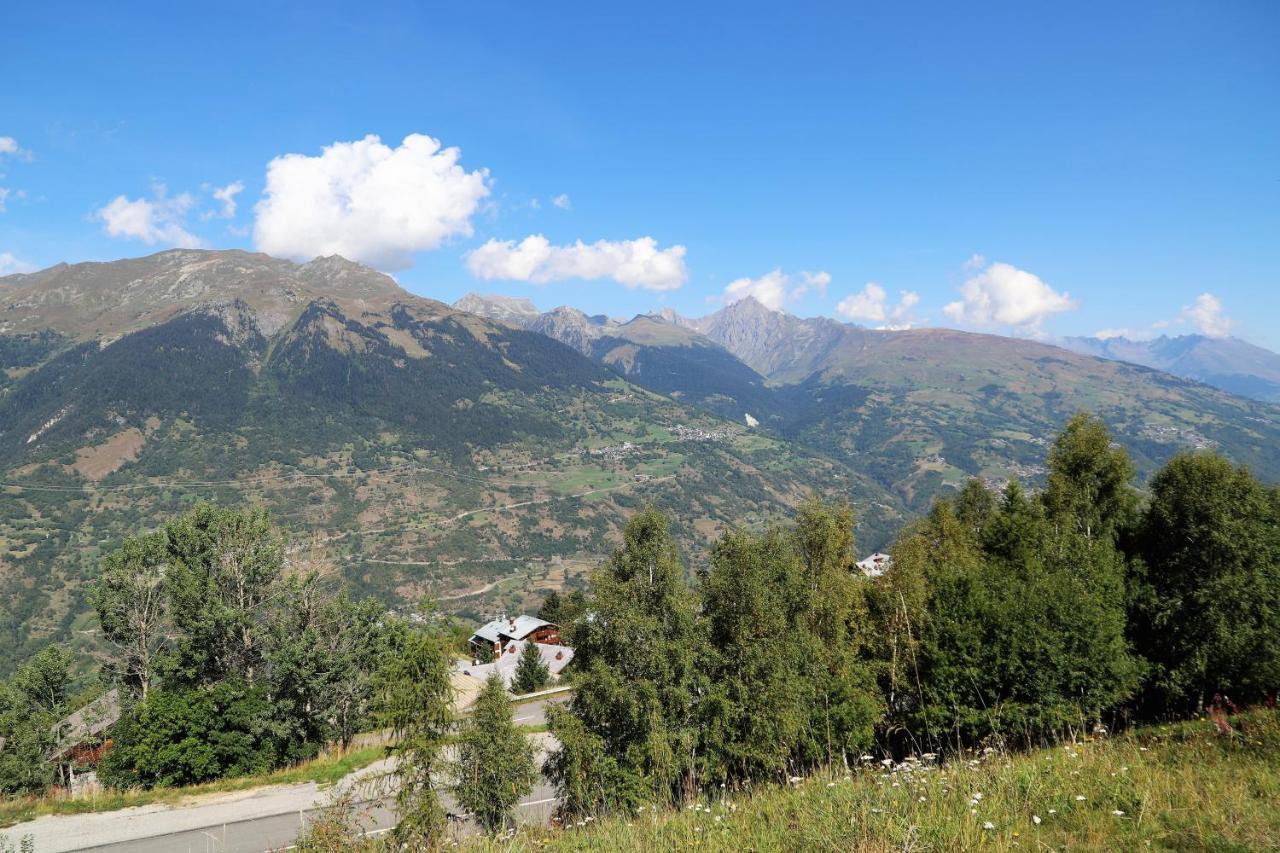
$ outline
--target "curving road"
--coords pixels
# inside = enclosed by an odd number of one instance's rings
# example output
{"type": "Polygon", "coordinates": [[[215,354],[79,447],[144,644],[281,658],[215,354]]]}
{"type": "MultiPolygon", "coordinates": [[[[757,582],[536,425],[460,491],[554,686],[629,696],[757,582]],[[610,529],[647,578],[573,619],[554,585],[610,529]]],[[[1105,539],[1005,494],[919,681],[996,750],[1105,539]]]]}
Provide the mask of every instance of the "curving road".
{"type": "MultiPolygon", "coordinates": [[[[388,777],[395,765],[387,758],[352,774],[326,790],[313,783],[268,787],[242,792],[201,797],[199,801],[177,806],[155,805],[92,814],[47,816],[0,831],[0,840],[7,836],[15,845],[26,834],[34,840],[36,853],[70,853],[77,850],[98,853],[254,853],[290,849],[301,828],[309,824],[336,795],[349,792],[361,809],[360,824],[370,833],[385,832],[396,823],[388,777]]],[[[542,780],[517,808],[517,819],[522,823],[548,822],[555,805],[554,791],[542,780]]],[[[516,706],[516,716],[523,725],[539,725],[548,699],[516,706]]],[[[538,750],[539,764],[555,740],[547,733],[530,734],[538,750]]],[[[471,830],[465,818],[451,821],[455,834],[465,834],[471,830]]],[[[452,801],[447,795],[441,797],[447,810],[455,811],[452,801]]]]}

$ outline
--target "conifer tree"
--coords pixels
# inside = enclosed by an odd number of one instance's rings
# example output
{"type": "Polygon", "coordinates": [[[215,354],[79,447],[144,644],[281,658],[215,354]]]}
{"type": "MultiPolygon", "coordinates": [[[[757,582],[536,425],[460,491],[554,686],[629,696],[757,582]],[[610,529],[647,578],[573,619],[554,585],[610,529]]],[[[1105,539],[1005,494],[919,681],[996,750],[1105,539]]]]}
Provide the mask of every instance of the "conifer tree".
{"type": "Polygon", "coordinates": [[[529,641],[525,643],[518,661],[512,685],[513,692],[520,695],[534,692],[544,687],[550,678],[550,670],[547,664],[543,661],[540,649],[536,643],[529,641]]]}
{"type": "Polygon", "coordinates": [[[416,632],[404,637],[400,648],[390,655],[378,676],[378,714],[380,722],[392,730],[392,743],[388,750],[397,758],[396,773],[401,783],[396,798],[399,822],[394,832],[397,842],[410,848],[433,847],[443,838],[446,817],[437,797],[433,775],[440,767],[440,751],[453,720],[449,659],[443,640],[422,632],[416,632]]]}
{"type": "Polygon", "coordinates": [[[500,677],[494,673],[489,676],[477,698],[459,736],[457,761],[453,769],[453,793],[461,807],[472,814],[480,827],[489,834],[496,834],[510,824],[514,810],[521,798],[530,791],[537,776],[533,747],[525,736],[515,725],[510,701],[500,677]]]}

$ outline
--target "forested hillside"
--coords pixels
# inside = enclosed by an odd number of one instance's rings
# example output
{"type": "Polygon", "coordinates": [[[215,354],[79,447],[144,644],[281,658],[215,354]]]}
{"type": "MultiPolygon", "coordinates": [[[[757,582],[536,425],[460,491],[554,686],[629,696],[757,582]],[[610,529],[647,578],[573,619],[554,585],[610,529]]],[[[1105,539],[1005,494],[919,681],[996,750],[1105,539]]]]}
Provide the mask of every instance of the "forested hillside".
{"type": "Polygon", "coordinates": [[[443,606],[477,616],[532,600],[570,584],[611,544],[627,515],[648,501],[681,512],[680,540],[692,546],[733,522],[776,518],[810,491],[852,493],[882,508],[864,517],[868,538],[886,537],[903,517],[877,487],[838,464],[648,392],[553,339],[491,322],[403,292],[387,277],[337,258],[299,265],[247,253],[174,251],[139,260],[67,267],[4,280],[0,314],[4,383],[0,403],[0,658],[10,667],[55,637],[94,643],[82,590],[112,545],[203,499],[261,504],[294,536],[293,553],[336,562],[355,587],[396,607],[413,608],[424,594],[439,597],[443,606]]]}

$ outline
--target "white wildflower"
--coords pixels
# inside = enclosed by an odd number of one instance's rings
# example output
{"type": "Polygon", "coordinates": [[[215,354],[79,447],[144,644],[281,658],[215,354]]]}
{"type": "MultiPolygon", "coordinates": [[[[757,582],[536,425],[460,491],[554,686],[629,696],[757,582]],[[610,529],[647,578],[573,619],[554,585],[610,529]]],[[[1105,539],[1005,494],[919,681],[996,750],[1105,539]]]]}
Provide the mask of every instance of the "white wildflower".
{"type": "Polygon", "coordinates": [[[1032,822],[1036,825],[1041,825],[1042,819],[1037,815],[1032,815],[1032,822]]]}

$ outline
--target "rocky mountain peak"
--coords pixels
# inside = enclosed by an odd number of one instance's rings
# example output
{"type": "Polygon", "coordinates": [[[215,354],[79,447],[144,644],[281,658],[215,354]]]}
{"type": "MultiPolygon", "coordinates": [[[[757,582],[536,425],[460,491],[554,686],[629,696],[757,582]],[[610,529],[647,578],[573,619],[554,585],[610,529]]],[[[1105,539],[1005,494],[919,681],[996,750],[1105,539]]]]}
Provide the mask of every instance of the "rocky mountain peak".
{"type": "Polygon", "coordinates": [[[452,304],[453,308],[520,328],[524,328],[541,314],[534,303],[528,298],[470,292],[452,304]]]}

